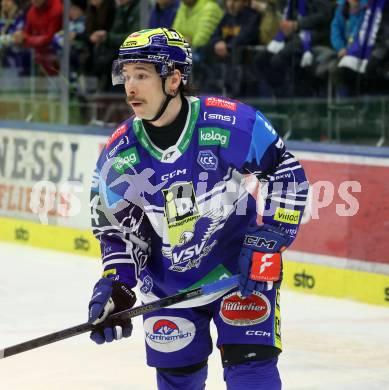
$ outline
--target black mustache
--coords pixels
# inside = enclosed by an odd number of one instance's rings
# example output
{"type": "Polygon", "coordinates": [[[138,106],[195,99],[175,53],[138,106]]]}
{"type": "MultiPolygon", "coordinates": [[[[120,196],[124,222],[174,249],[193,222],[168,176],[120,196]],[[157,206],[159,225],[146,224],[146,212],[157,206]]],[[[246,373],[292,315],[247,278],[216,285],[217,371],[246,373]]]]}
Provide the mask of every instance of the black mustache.
{"type": "Polygon", "coordinates": [[[135,97],[131,96],[127,96],[126,99],[127,104],[131,104],[134,100],[138,102],[145,103],[146,103],[146,101],[142,99],[139,99],[135,97]]]}

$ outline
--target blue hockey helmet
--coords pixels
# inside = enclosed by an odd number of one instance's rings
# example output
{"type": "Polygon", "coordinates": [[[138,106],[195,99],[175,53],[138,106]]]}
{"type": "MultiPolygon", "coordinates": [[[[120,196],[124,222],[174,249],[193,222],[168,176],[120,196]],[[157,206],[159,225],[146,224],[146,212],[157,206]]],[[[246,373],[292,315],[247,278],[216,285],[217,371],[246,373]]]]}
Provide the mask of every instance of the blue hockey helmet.
{"type": "Polygon", "coordinates": [[[187,83],[192,67],[192,50],[189,44],[184,38],[182,34],[175,30],[166,28],[158,28],[154,29],[147,29],[135,32],[128,36],[120,47],[118,59],[113,62],[112,69],[112,81],[113,85],[124,84],[124,78],[122,74],[123,63],[140,62],[151,63],[155,65],[158,74],[163,78],[165,78],[172,74],[175,69],[179,69],[182,75],[182,81],[184,85],[187,83]]]}

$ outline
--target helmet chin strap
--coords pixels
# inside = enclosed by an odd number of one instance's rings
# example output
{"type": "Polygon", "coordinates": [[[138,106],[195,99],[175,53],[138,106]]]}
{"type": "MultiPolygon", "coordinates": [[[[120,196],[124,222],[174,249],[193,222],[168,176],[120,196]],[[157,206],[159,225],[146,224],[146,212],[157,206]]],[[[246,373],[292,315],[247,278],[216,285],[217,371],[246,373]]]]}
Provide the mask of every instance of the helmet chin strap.
{"type": "Polygon", "coordinates": [[[166,93],[165,88],[166,77],[161,79],[162,84],[162,88],[163,92],[166,97],[159,110],[155,116],[151,119],[144,119],[149,122],[153,122],[159,119],[164,113],[170,101],[177,96],[178,92],[178,88],[175,94],[173,95],[166,93]]]}

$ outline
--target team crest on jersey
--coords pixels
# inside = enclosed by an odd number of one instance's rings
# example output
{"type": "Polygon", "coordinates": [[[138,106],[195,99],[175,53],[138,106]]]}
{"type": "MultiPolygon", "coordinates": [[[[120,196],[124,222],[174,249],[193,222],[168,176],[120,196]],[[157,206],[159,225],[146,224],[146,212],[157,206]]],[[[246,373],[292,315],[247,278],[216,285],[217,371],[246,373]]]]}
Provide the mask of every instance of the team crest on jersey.
{"type": "Polygon", "coordinates": [[[201,263],[201,259],[208,254],[216,243],[215,239],[210,245],[208,242],[216,228],[219,226],[223,216],[223,210],[212,210],[203,215],[200,215],[192,182],[184,182],[186,183],[175,184],[167,190],[163,190],[163,194],[165,199],[165,216],[168,228],[168,234],[170,246],[162,250],[163,255],[171,260],[172,264],[169,270],[179,272],[184,272],[193,268],[198,268],[201,263]]]}

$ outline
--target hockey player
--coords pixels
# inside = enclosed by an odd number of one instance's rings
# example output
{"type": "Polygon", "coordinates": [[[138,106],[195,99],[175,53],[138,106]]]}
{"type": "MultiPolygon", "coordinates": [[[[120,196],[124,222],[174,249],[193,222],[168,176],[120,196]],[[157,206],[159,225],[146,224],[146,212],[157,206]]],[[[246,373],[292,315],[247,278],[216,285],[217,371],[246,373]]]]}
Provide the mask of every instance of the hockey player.
{"type": "Polygon", "coordinates": [[[120,48],[118,59],[113,63],[112,78],[114,84],[124,84],[127,100],[135,115],[118,126],[109,139],[98,161],[91,190],[92,222],[94,234],[100,240],[104,273],[95,286],[89,306],[89,322],[97,325],[90,338],[99,344],[130,336],[132,331],[131,320],[109,322],[107,314],[133,307],[136,300],[134,289],[137,284],[141,301],[145,303],[234,274],[241,274],[239,287],[171,308],[163,309],[144,316],[147,364],[155,368],[159,390],[187,389],[195,390],[204,389],[207,376],[207,360],[212,350],[209,321],[214,320],[218,333],[216,344],[220,351],[227,389],[274,390],[282,388],[276,361],[281,350],[279,288],[282,278],[281,252],[295,239],[307,196],[307,182],[301,165],[285,148],[284,144],[267,119],[258,111],[237,101],[212,96],[198,97],[187,95],[188,80],[191,70],[191,47],[176,30],[158,28],[136,32],[128,36],[120,48]],[[262,221],[258,224],[258,209],[261,209],[262,221]],[[260,192],[265,202],[258,202],[260,192]]]}

